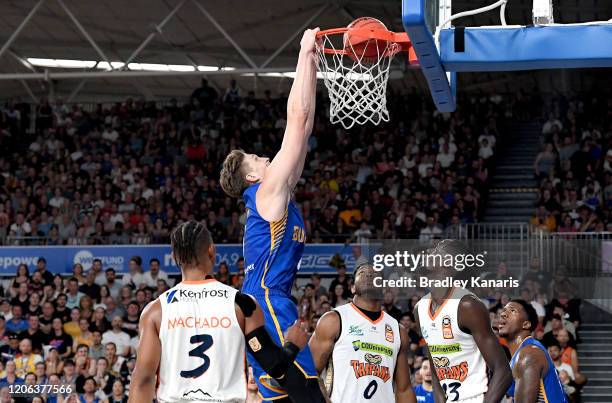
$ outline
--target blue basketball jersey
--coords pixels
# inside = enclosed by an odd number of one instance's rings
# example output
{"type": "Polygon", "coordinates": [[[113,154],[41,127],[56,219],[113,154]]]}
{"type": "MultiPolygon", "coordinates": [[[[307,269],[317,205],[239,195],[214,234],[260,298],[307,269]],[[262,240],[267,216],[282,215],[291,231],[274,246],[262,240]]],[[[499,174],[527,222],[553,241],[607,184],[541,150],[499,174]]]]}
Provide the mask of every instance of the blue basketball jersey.
{"type": "Polygon", "coordinates": [[[271,294],[291,296],[291,289],[295,279],[304,250],[306,236],[304,226],[304,222],[296,205],[293,201],[289,202],[286,213],[282,219],[276,222],[268,222],[258,214],[256,203],[256,192],[261,184],[254,184],[244,191],[243,196],[247,210],[247,217],[243,242],[245,265],[245,278],[242,291],[252,295],[262,295],[267,288],[271,294]]]}
{"type": "Polygon", "coordinates": [[[421,383],[413,388],[416,398],[416,402],[419,403],[435,403],[435,401],[433,395],[433,391],[429,391],[425,390],[425,389],[421,383]]]}
{"type": "MultiPolygon", "coordinates": [[[[546,357],[548,364],[548,370],[540,380],[539,393],[537,403],[567,403],[567,399],[557,373],[554,363],[549,355],[547,350],[540,342],[533,338],[529,337],[523,341],[523,342],[514,354],[510,362],[511,368],[514,368],[519,352],[525,347],[531,345],[535,346],[543,351],[546,357]]],[[[515,382],[513,381],[507,393],[507,396],[514,397],[515,387],[515,382]]]]}

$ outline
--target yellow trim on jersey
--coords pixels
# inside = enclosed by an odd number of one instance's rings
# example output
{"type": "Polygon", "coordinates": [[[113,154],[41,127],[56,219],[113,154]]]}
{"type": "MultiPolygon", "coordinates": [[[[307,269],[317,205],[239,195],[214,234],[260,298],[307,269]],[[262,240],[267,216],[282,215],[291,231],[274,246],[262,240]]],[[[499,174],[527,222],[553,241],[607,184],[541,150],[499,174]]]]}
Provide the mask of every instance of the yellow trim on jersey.
{"type": "MultiPolygon", "coordinates": [[[[284,218],[276,222],[270,222],[270,232],[271,236],[270,249],[270,253],[269,257],[271,256],[275,248],[277,242],[280,242],[285,231],[288,217],[288,210],[286,210],[284,218]]],[[[265,266],[264,273],[261,280],[261,286],[265,291],[265,298],[266,304],[274,322],[281,344],[284,344],[284,336],[273,307],[269,298],[269,289],[265,284],[265,279],[268,269],[269,262],[267,259],[265,266]]],[[[298,362],[294,361],[294,363],[307,379],[318,378],[318,375],[308,375],[304,369],[300,366],[298,362]]]]}
{"type": "Polygon", "coordinates": [[[549,401],[546,392],[543,380],[541,377],[540,382],[540,387],[541,395],[544,399],[544,403],[549,403],[549,401]]]}
{"type": "Polygon", "coordinates": [[[279,396],[266,398],[260,393],[262,392],[258,392],[258,396],[264,401],[280,400],[279,399],[290,397],[286,394],[279,396]]]}
{"type": "MultiPolygon", "coordinates": [[[[261,280],[261,286],[265,291],[265,296],[266,304],[274,322],[281,344],[284,344],[284,337],[277,318],[269,298],[269,288],[265,284],[265,279],[269,266],[269,259],[267,258],[265,266],[264,273],[261,280]]],[[[284,232],[288,214],[286,213],[282,220],[275,222],[270,222],[270,234],[271,236],[269,257],[270,258],[277,242],[281,239],[284,232]]]]}
{"type": "Polygon", "coordinates": [[[268,389],[269,389],[277,393],[284,394],[285,394],[286,397],[286,391],[282,389],[276,387],[272,385],[267,382],[268,379],[272,379],[272,377],[268,375],[263,375],[259,377],[259,382],[268,389]]]}

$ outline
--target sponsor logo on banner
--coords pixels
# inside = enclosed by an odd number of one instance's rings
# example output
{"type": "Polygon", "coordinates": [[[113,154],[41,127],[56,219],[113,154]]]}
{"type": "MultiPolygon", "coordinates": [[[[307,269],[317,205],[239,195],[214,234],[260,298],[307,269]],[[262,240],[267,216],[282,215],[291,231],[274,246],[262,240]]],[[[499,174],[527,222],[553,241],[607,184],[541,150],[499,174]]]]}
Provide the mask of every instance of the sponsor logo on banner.
{"type": "Polygon", "coordinates": [[[389,324],[385,324],[385,338],[387,342],[393,343],[394,341],[394,333],[392,328],[389,324]]]}
{"type": "Polygon", "coordinates": [[[81,264],[85,271],[90,269],[95,259],[100,259],[104,268],[109,267],[119,267],[123,266],[125,260],[123,256],[117,255],[95,255],[89,250],[80,250],[75,253],[73,260],[73,264],[81,264]]]}

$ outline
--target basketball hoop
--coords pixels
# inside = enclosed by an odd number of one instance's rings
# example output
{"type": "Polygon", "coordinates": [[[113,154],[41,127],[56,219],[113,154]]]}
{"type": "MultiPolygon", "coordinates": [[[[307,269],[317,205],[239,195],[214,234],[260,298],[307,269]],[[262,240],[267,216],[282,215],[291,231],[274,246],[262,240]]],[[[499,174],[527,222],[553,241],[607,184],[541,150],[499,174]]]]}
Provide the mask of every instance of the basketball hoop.
{"type": "Polygon", "coordinates": [[[320,31],[317,35],[319,40],[316,48],[331,104],[330,109],[330,119],[333,124],[340,123],[346,129],[352,128],[355,124],[363,125],[369,122],[375,125],[389,121],[389,115],[386,104],[386,89],[392,57],[403,50],[411,53],[410,61],[417,61],[406,33],[389,32],[383,23],[376,19],[364,16],[354,21],[346,27],[320,31]]]}

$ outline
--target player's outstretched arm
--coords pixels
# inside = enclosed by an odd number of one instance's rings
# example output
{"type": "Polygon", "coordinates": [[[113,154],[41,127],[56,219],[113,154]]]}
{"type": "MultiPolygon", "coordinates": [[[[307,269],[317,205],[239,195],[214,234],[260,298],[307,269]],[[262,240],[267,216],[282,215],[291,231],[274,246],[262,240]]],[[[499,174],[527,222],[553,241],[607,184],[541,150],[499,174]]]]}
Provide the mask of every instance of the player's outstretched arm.
{"type": "Polygon", "coordinates": [[[548,364],[544,352],[537,347],[529,346],[520,351],[515,365],[513,371],[513,376],[515,380],[515,384],[514,403],[537,403],[541,378],[548,368],[548,364]]]}
{"type": "Polygon", "coordinates": [[[416,403],[416,397],[410,381],[410,369],[408,363],[408,358],[409,344],[410,342],[407,330],[400,324],[400,336],[401,344],[398,356],[394,375],[395,393],[395,399],[396,403],[416,403]]]}
{"type": "Polygon", "coordinates": [[[146,305],[140,318],[139,325],[140,337],[138,347],[137,358],[130,386],[129,403],[148,402],[152,402],[155,398],[156,374],[160,363],[161,353],[161,344],[159,338],[159,328],[161,320],[161,305],[158,299],[146,305]]]}
{"type": "Polygon", "coordinates": [[[331,311],[324,314],[319,320],[309,343],[310,350],[318,373],[321,374],[326,367],[333,350],[336,341],[339,336],[340,330],[340,319],[338,314],[335,311],[331,311]]]}
{"type": "Polygon", "coordinates": [[[256,201],[258,212],[264,219],[271,222],[280,220],[285,213],[291,190],[301,175],[304,162],[308,136],[310,135],[312,125],[310,121],[314,119],[316,79],[316,63],[315,46],[317,29],[306,30],[301,41],[301,48],[298,61],[296,78],[295,78],[287,101],[287,124],[281,148],[267,169],[265,176],[257,192],[256,201]]]}
{"type": "MultiPolygon", "coordinates": [[[[437,375],[436,367],[430,354],[427,348],[426,355],[430,365],[432,377],[432,383],[434,399],[435,403],[446,403],[446,396],[442,388],[437,375]]],[[[422,337],[420,324],[418,312],[418,305],[414,308],[413,312],[415,319],[417,329],[420,336],[422,337]]]]}
{"type": "Polygon", "coordinates": [[[482,302],[471,296],[464,296],[461,301],[458,310],[458,320],[460,328],[469,330],[473,337],[488,367],[493,374],[489,382],[488,392],[485,395],[484,403],[498,403],[504,396],[512,382],[512,376],[506,356],[502,348],[491,327],[489,314],[486,308],[482,302]]]}

